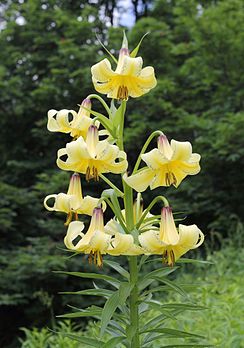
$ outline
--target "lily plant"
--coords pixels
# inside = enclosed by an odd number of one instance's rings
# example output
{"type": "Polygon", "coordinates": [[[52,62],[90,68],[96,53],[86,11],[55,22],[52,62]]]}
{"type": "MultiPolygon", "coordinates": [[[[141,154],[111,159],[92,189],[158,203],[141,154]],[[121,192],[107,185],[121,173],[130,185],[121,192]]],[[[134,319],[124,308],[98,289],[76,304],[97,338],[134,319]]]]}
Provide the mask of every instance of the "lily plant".
{"type": "MultiPolygon", "coordinates": [[[[93,289],[78,291],[73,294],[103,296],[105,303],[103,307],[93,306],[66,314],[61,317],[75,318],[88,316],[100,321],[100,336],[92,338],[84,336],[71,335],[73,339],[92,347],[126,347],[130,348],[153,347],[156,340],[170,337],[179,338],[186,338],[187,342],[176,347],[199,346],[208,346],[199,344],[195,341],[203,336],[169,328],[166,323],[184,311],[200,309],[200,306],[189,303],[186,291],[167,276],[176,270],[184,254],[199,247],[204,242],[204,233],[195,225],[176,225],[180,219],[176,219],[172,206],[164,195],[156,196],[148,206],[144,209],[142,192],[160,187],[166,190],[170,186],[177,188],[188,175],[196,175],[200,170],[200,155],[192,152],[192,144],[187,141],[179,141],[172,139],[170,143],[163,130],[155,130],[148,138],[139,155],[132,172],[128,172],[128,163],[123,140],[126,106],[131,98],[139,98],[157,86],[154,70],[151,66],[143,67],[143,59],[137,55],[142,39],[134,50],[130,51],[125,33],[118,59],[107,51],[116,66],[113,70],[110,60],[106,58],[91,67],[92,80],[96,91],[107,96],[110,106],[99,94],[92,94],[86,97],[80,105],[78,112],[66,109],[48,111],[48,131],[67,133],[72,138],[57,154],[57,166],[61,169],[72,173],[67,193],[50,194],[44,199],[46,210],[63,212],[67,215],[66,222],[67,230],[64,241],[66,248],[75,254],[86,254],[89,262],[95,264],[99,269],[99,273],[73,272],[59,272],[82,278],[89,278],[107,283],[107,287],[102,288],[96,282],[93,289]],[[82,196],[81,182],[86,180],[92,185],[92,181],[104,181],[109,187],[98,197],[82,196]],[[153,299],[153,294],[173,290],[186,296],[183,304],[175,303],[166,303],[153,299]],[[143,322],[143,314],[152,309],[158,311],[157,315],[148,322],[143,322]],[[148,273],[142,271],[147,263],[156,264],[159,259],[153,255],[159,255],[160,261],[156,269],[148,273]],[[92,99],[97,99],[105,109],[103,114],[92,109],[92,99]],[[106,174],[111,173],[119,175],[121,184],[116,186],[106,174]],[[110,258],[124,256],[128,261],[128,268],[110,258]],[[104,267],[111,267],[119,276],[103,274],[104,267]],[[151,213],[155,204],[161,204],[161,214],[155,215],[151,213]],[[147,153],[147,147],[157,137],[157,146],[147,153]],[[109,222],[106,216],[107,209],[111,209],[114,216],[109,222]],[[89,226],[85,227],[84,218],[87,214],[91,218],[89,226]]],[[[184,262],[196,261],[184,258],[184,262]]]]}

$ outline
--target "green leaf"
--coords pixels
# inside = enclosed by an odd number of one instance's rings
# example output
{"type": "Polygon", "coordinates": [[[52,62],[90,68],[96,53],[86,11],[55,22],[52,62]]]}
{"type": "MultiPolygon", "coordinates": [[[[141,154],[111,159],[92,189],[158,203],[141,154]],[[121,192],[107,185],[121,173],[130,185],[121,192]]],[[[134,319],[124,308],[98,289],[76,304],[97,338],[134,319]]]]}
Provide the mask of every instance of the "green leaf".
{"type": "Polygon", "coordinates": [[[96,37],[98,41],[103,48],[113,60],[117,65],[118,60],[117,62],[117,60],[114,56],[105,46],[98,37],[96,34],[96,37]]]}
{"type": "Polygon", "coordinates": [[[148,31],[147,34],[146,32],[140,40],[138,44],[133,50],[130,54],[130,57],[134,58],[136,57],[142,42],[144,39],[149,33],[148,31]]]}
{"type": "Polygon", "coordinates": [[[166,268],[161,268],[153,271],[148,274],[145,276],[143,278],[140,282],[139,280],[139,289],[142,290],[148,286],[155,280],[162,279],[158,277],[164,277],[175,271],[178,267],[164,267],[166,268]]]}
{"type": "Polygon", "coordinates": [[[193,259],[185,258],[181,258],[175,263],[186,263],[201,264],[214,264],[214,262],[203,260],[193,259]]]}
{"type": "Polygon", "coordinates": [[[110,341],[105,342],[103,346],[101,347],[104,348],[116,348],[119,343],[123,342],[123,341],[125,338],[125,336],[122,336],[118,337],[114,337],[109,340],[110,341]]]}
{"type": "Polygon", "coordinates": [[[168,312],[166,307],[165,309],[164,306],[158,301],[146,301],[144,302],[150,306],[148,307],[150,307],[163,313],[165,316],[166,317],[170,319],[174,320],[176,319],[174,315],[169,311],[168,312]]]}
{"type": "Polygon", "coordinates": [[[131,288],[131,287],[130,283],[126,282],[122,282],[120,285],[119,290],[119,302],[122,306],[124,304],[130,294],[131,288]]]}
{"type": "Polygon", "coordinates": [[[172,281],[169,280],[165,278],[158,278],[156,277],[155,279],[166,284],[170,288],[173,290],[174,290],[180,294],[181,295],[185,297],[189,296],[188,295],[180,286],[176,284],[172,281]]]}
{"type": "Polygon", "coordinates": [[[184,345],[179,344],[175,344],[173,345],[161,346],[158,348],[173,348],[182,347],[180,348],[195,347],[193,348],[198,347],[205,347],[203,348],[207,347],[205,348],[210,347],[214,347],[213,345],[203,344],[182,344],[184,345]]]}
{"type": "Polygon", "coordinates": [[[121,120],[123,109],[123,105],[121,104],[118,109],[116,109],[115,113],[112,114],[113,118],[111,121],[112,121],[114,130],[115,130],[115,134],[117,129],[118,132],[118,128],[121,122],[121,120]]]}
{"type": "Polygon", "coordinates": [[[87,310],[82,310],[77,312],[69,313],[56,316],[59,318],[71,318],[88,317],[96,317],[101,315],[102,311],[102,309],[98,310],[99,309],[85,309],[87,310]]]}
{"type": "Polygon", "coordinates": [[[128,271],[126,270],[121,266],[117,262],[109,260],[104,260],[103,263],[109,266],[115,270],[125,278],[128,279],[130,278],[130,275],[128,271]]]}
{"type": "Polygon", "coordinates": [[[100,289],[90,289],[84,290],[73,292],[59,292],[59,294],[83,295],[87,295],[98,296],[107,297],[111,295],[111,293],[114,293],[111,290],[99,288],[100,289]]]}
{"type": "Polygon", "coordinates": [[[80,336],[72,334],[60,332],[55,332],[71,339],[90,346],[93,347],[95,347],[100,348],[104,343],[104,341],[94,339],[90,337],[80,336]]]}
{"type": "Polygon", "coordinates": [[[155,328],[151,329],[147,329],[146,331],[143,332],[150,332],[161,333],[168,337],[175,337],[179,338],[186,337],[192,337],[204,339],[205,337],[200,335],[194,334],[184,331],[174,329],[166,328],[155,328]]]}
{"type": "Polygon", "coordinates": [[[74,272],[58,271],[54,271],[54,273],[61,274],[69,275],[83,278],[94,279],[98,279],[103,280],[116,287],[117,289],[119,286],[120,281],[117,279],[113,277],[106,275],[102,274],[90,273],[74,272]]]}
{"type": "Polygon", "coordinates": [[[108,299],[105,304],[102,312],[101,321],[100,337],[102,337],[106,329],[108,324],[114,313],[119,304],[119,291],[115,291],[108,299]]]}

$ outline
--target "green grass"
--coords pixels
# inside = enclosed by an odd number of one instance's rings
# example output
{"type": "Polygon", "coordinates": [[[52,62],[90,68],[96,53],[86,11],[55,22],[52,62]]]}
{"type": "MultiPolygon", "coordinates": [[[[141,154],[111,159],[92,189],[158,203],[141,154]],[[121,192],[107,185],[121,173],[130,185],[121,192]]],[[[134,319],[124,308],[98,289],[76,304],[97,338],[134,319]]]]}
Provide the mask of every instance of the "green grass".
{"type": "MultiPolygon", "coordinates": [[[[177,282],[187,284],[199,284],[197,291],[191,292],[190,297],[193,302],[199,305],[208,307],[201,311],[189,311],[177,317],[177,320],[169,319],[165,323],[165,327],[186,331],[206,336],[209,343],[215,345],[220,348],[240,348],[244,347],[244,318],[243,314],[244,302],[244,272],[243,268],[244,260],[244,250],[239,250],[233,247],[228,247],[209,256],[208,259],[215,263],[212,265],[204,265],[200,266],[194,265],[189,266],[178,275],[177,282]]],[[[85,348],[89,346],[73,341],[61,334],[57,335],[50,334],[45,328],[41,330],[25,330],[26,334],[26,338],[22,343],[22,348],[40,348],[35,342],[43,342],[41,348],[85,348]]],[[[74,333],[90,337],[98,337],[99,329],[99,323],[90,322],[85,332],[74,331],[68,321],[65,325],[62,323],[61,332],[74,333]]],[[[151,348],[158,348],[168,344],[182,344],[187,342],[187,340],[179,339],[166,339],[153,342],[151,348]]],[[[165,303],[173,302],[184,303],[185,299],[181,296],[176,294],[165,295],[165,303]]],[[[150,311],[141,316],[143,322],[145,323],[158,313],[155,311],[150,311]]],[[[160,295],[160,301],[162,301],[162,295],[160,295]]]]}

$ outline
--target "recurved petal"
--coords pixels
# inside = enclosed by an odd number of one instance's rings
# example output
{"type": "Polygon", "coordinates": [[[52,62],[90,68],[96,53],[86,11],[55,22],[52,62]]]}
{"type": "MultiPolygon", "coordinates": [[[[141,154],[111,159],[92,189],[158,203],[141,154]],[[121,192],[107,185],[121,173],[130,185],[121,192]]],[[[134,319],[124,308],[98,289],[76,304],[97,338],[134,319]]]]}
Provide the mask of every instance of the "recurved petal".
{"type": "Polygon", "coordinates": [[[111,241],[111,245],[109,249],[108,248],[108,253],[112,255],[138,255],[142,254],[143,250],[138,246],[134,244],[134,240],[132,235],[126,234],[116,233],[114,238],[111,241]]]}
{"type": "Polygon", "coordinates": [[[47,127],[49,131],[56,132],[60,131],[58,132],[68,133],[71,131],[70,126],[70,122],[72,122],[77,115],[76,111],[64,109],[59,111],[53,109],[48,111],[48,122],[47,127]],[[72,115],[72,119],[70,120],[68,115],[72,115]]]}
{"type": "Polygon", "coordinates": [[[155,77],[154,68],[149,66],[142,69],[137,81],[139,86],[144,89],[147,90],[149,90],[153,88],[157,85],[157,81],[155,77]]]}
{"type": "Polygon", "coordinates": [[[109,81],[110,78],[115,75],[115,72],[111,69],[111,65],[108,59],[106,58],[91,67],[91,72],[94,79],[100,82],[105,82],[109,81]]]}
{"type": "Polygon", "coordinates": [[[200,229],[195,225],[186,226],[181,224],[179,226],[179,237],[180,237],[178,245],[174,246],[173,249],[175,255],[175,259],[179,258],[191,249],[194,249],[198,247],[202,244],[204,240],[204,236],[200,229]]]}
{"type": "Polygon", "coordinates": [[[157,149],[154,149],[149,152],[142,155],[141,156],[141,157],[146,164],[153,170],[161,168],[164,165],[169,162],[167,158],[157,149]]]}
{"type": "Polygon", "coordinates": [[[192,146],[190,142],[180,142],[173,139],[171,141],[171,147],[173,151],[173,155],[172,156],[171,161],[177,161],[175,160],[182,161],[189,161],[190,158],[192,154],[192,146]]]}
{"type": "Polygon", "coordinates": [[[132,57],[126,55],[125,54],[121,60],[121,61],[120,65],[119,63],[115,71],[115,73],[119,74],[120,75],[135,76],[139,76],[141,72],[143,61],[141,57],[132,58],[132,57]]]}
{"type": "MultiPolygon", "coordinates": [[[[80,214],[92,215],[94,208],[96,208],[98,204],[99,200],[99,199],[91,197],[92,196],[85,196],[82,202],[82,203],[77,211],[80,214]]],[[[106,208],[106,203],[105,205],[103,201],[103,210],[107,209],[106,208]]]]}
{"type": "Polygon", "coordinates": [[[103,161],[103,165],[105,172],[111,172],[115,174],[119,174],[125,172],[128,166],[127,157],[125,152],[123,151],[119,151],[117,157],[118,160],[119,158],[119,162],[114,162],[116,161],[111,162],[107,161],[103,161]]]}
{"type": "Polygon", "coordinates": [[[138,192],[142,192],[145,191],[150,184],[154,177],[154,171],[149,168],[143,168],[143,169],[135,174],[128,177],[127,175],[124,175],[123,178],[126,183],[131,187],[138,192]]]}
{"type": "Polygon", "coordinates": [[[162,254],[165,249],[166,245],[161,241],[159,237],[159,233],[156,231],[150,230],[148,231],[143,233],[139,235],[139,241],[143,249],[145,249],[148,253],[157,254],[162,254]]]}
{"type": "Polygon", "coordinates": [[[92,250],[97,250],[101,252],[102,253],[106,253],[108,248],[109,248],[109,244],[110,242],[111,236],[104,233],[99,230],[95,230],[93,234],[90,239],[89,246],[91,249],[92,250]]]}
{"type": "Polygon", "coordinates": [[[65,246],[69,249],[79,251],[83,251],[82,243],[82,239],[84,235],[81,231],[84,229],[84,223],[79,221],[74,221],[69,224],[69,225],[66,236],[65,235],[64,242],[65,246]],[[81,237],[80,241],[75,245],[74,245],[73,241],[78,237],[81,237]]]}

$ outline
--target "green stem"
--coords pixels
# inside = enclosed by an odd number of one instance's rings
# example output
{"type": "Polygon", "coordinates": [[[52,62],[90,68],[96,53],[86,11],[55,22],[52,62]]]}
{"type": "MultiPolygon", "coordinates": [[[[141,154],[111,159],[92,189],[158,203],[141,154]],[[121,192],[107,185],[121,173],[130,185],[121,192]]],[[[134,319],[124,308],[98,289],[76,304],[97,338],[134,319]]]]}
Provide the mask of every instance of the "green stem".
{"type": "Polygon", "coordinates": [[[124,150],[123,138],[124,126],[124,122],[126,107],[126,101],[123,100],[121,105],[122,105],[121,110],[121,119],[119,129],[119,135],[118,137],[117,144],[120,149],[120,150],[124,150]]]}
{"type": "Polygon", "coordinates": [[[106,177],[102,174],[99,174],[99,177],[106,182],[109,186],[115,190],[120,197],[123,197],[124,195],[124,193],[118,188],[106,177]]]}
{"type": "Polygon", "coordinates": [[[164,205],[165,206],[169,206],[168,200],[163,196],[158,196],[154,198],[147,208],[146,208],[139,221],[136,225],[136,227],[138,230],[144,220],[149,211],[150,211],[155,204],[159,201],[163,201],[164,205]]]}
{"type": "Polygon", "coordinates": [[[138,301],[138,271],[137,256],[130,256],[129,259],[130,281],[130,282],[132,288],[129,301],[130,305],[130,325],[131,329],[134,334],[131,340],[131,343],[130,348],[140,348],[139,329],[139,322],[138,301]]]}
{"type": "Polygon", "coordinates": [[[87,99],[98,99],[101,103],[107,112],[109,116],[110,120],[112,116],[112,115],[109,107],[105,101],[104,102],[103,98],[96,94],[89,94],[91,95],[87,96],[87,99]]]}
{"type": "Polygon", "coordinates": [[[141,151],[139,155],[133,170],[132,174],[134,174],[137,170],[140,164],[141,160],[141,156],[146,150],[148,146],[154,137],[158,135],[162,135],[163,133],[164,132],[158,130],[151,133],[151,134],[148,138],[143,146],[141,151]]]}

